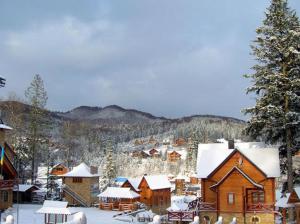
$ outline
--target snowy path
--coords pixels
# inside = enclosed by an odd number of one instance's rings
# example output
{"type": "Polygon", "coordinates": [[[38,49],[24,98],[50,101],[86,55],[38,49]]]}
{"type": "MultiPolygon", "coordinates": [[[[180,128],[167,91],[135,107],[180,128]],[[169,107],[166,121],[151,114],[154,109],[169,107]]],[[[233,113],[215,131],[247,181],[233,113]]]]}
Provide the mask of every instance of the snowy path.
{"type": "MultiPolygon", "coordinates": [[[[75,212],[81,211],[85,213],[87,217],[87,223],[90,224],[125,224],[125,222],[118,221],[113,219],[112,216],[119,213],[120,212],[106,211],[100,210],[96,208],[88,208],[76,207],[72,207],[70,211],[75,212]]],[[[19,224],[43,224],[44,222],[44,217],[42,214],[38,214],[34,213],[40,208],[41,208],[41,205],[24,204],[20,204],[19,207],[19,224]]],[[[15,224],[17,224],[17,209],[18,205],[14,203],[13,211],[13,215],[15,218],[15,224]]]]}

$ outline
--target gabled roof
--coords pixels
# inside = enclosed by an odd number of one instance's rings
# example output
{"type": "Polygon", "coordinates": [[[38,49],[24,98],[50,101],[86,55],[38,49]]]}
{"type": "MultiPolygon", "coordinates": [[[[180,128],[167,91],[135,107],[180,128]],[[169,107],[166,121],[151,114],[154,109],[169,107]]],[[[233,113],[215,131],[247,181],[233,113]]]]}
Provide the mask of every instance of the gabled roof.
{"type": "Polygon", "coordinates": [[[140,195],[133,191],[129,188],[112,187],[108,187],[105,191],[98,195],[98,197],[115,198],[121,198],[128,199],[139,198],[140,196],[140,195]]]}
{"type": "Polygon", "coordinates": [[[244,177],[245,178],[252,184],[258,188],[264,189],[263,188],[263,186],[257,183],[246,174],[240,169],[236,166],[232,168],[219,182],[211,186],[210,187],[210,188],[214,188],[218,186],[224,182],[235,170],[242,174],[244,177]]]}
{"type": "Polygon", "coordinates": [[[55,201],[45,200],[43,204],[43,207],[37,211],[37,213],[46,214],[58,214],[71,215],[71,213],[67,207],[68,203],[69,202],[55,201]]]}
{"type": "Polygon", "coordinates": [[[81,163],[81,164],[75,167],[69,172],[63,175],[61,175],[59,176],[66,177],[97,177],[100,175],[98,174],[92,174],[90,170],[90,167],[85,164],[86,163],[81,163]]]}
{"type": "Polygon", "coordinates": [[[146,181],[150,189],[153,190],[164,189],[171,188],[171,184],[167,176],[161,175],[157,175],[149,176],[147,175],[143,177],[146,181]]]}
{"type": "Polygon", "coordinates": [[[267,147],[264,143],[258,142],[253,142],[249,143],[236,143],[236,149],[228,149],[228,143],[199,144],[198,148],[197,167],[197,173],[199,178],[206,178],[224,162],[228,158],[235,152],[233,151],[238,151],[244,156],[258,168],[268,177],[280,177],[279,154],[278,149],[273,147],[267,147]]]}
{"type": "Polygon", "coordinates": [[[131,186],[136,190],[134,191],[140,191],[139,186],[140,182],[141,184],[142,177],[138,177],[140,178],[128,178],[128,180],[127,180],[131,186]]]}
{"type": "Polygon", "coordinates": [[[300,186],[296,187],[295,186],[294,190],[300,200],[300,186]]]}
{"type": "Polygon", "coordinates": [[[283,208],[287,208],[294,207],[294,205],[293,204],[289,204],[288,201],[290,194],[291,193],[287,193],[286,195],[282,197],[275,203],[275,207],[283,208]]]}
{"type": "Polygon", "coordinates": [[[26,184],[19,184],[18,189],[14,189],[13,191],[26,192],[28,190],[32,188],[34,188],[34,190],[38,190],[40,188],[34,185],[26,184]]]}

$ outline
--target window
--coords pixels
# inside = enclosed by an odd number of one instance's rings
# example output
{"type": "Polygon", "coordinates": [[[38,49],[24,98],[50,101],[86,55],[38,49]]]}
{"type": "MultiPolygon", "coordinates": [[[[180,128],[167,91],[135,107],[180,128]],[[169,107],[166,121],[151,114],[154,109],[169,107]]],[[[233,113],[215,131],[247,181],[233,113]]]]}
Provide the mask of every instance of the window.
{"type": "Polygon", "coordinates": [[[228,193],[227,196],[227,202],[229,205],[233,205],[235,202],[235,194],[233,193],[228,193]]]}
{"type": "Polygon", "coordinates": [[[2,191],[1,198],[3,203],[4,202],[8,202],[8,191],[2,191]]]}
{"type": "Polygon", "coordinates": [[[74,177],[73,179],[73,183],[82,183],[82,178],[80,177],[74,177]]]}
{"type": "Polygon", "coordinates": [[[257,192],[252,192],[252,203],[264,203],[265,201],[265,196],[264,191],[255,191],[257,192]]]}
{"type": "Polygon", "coordinates": [[[63,168],[61,167],[57,167],[56,170],[59,171],[63,171],[63,168]]]}

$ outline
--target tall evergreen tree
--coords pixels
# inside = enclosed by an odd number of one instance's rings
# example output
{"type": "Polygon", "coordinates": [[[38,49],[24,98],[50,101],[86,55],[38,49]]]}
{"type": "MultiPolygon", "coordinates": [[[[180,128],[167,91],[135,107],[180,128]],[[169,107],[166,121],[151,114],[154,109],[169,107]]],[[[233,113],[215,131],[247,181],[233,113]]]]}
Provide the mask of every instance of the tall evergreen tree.
{"type": "Polygon", "coordinates": [[[252,79],[252,86],[247,89],[247,93],[254,93],[257,95],[255,107],[245,109],[245,113],[251,115],[248,125],[245,132],[255,138],[259,137],[270,143],[279,143],[283,146],[280,147],[281,154],[285,156],[287,161],[288,191],[291,192],[293,187],[292,154],[297,143],[296,140],[299,135],[300,101],[300,29],[299,20],[295,12],[288,7],[286,0],[272,0],[270,5],[265,14],[265,18],[262,26],[257,29],[257,37],[252,46],[252,50],[257,62],[252,68],[254,72],[245,76],[252,79]]]}
{"type": "Polygon", "coordinates": [[[105,165],[104,175],[104,179],[106,179],[108,185],[110,186],[113,182],[113,181],[116,176],[116,166],[115,161],[113,157],[114,157],[113,148],[111,140],[108,140],[106,152],[105,165]]]}
{"type": "Polygon", "coordinates": [[[36,174],[36,163],[37,149],[38,145],[41,141],[43,134],[45,121],[43,120],[43,116],[45,112],[44,108],[45,108],[48,99],[46,91],[44,87],[43,81],[40,75],[35,75],[33,80],[30,85],[25,92],[25,96],[31,106],[30,117],[29,135],[29,139],[30,143],[29,144],[31,155],[31,164],[32,168],[31,179],[32,184],[34,183],[36,174]]]}

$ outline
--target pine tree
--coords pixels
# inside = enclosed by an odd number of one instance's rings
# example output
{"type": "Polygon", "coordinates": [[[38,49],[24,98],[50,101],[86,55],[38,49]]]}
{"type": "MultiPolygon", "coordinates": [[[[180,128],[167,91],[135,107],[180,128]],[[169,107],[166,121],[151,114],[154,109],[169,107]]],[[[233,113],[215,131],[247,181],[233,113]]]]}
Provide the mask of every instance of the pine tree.
{"type": "Polygon", "coordinates": [[[44,108],[45,108],[48,99],[46,91],[44,87],[43,81],[40,75],[35,75],[33,80],[30,85],[25,92],[25,97],[27,98],[28,102],[31,106],[30,117],[29,136],[30,144],[29,144],[31,155],[31,164],[32,168],[31,179],[32,185],[35,180],[36,166],[35,161],[36,163],[37,149],[38,145],[40,142],[43,135],[45,121],[43,120],[43,116],[45,112],[44,108]]]}
{"type": "Polygon", "coordinates": [[[105,161],[104,178],[109,186],[113,183],[113,181],[116,176],[116,168],[115,161],[113,157],[114,157],[113,149],[112,144],[110,139],[107,144],[106,155],[105,161]]]}
{"type": "Polygon", "coordinates": [[[256,30],[258,36],[251,47],[257,63],[253,68],[253,74],[245,75],[253,81],[252,86],[247,89],[247,93],[254,93],[257,95],[255,107],[245,109],[245,113],[251,115],[245,132],[255,138],[259,137],[270,143],[281,143],[280,151],[287,159],[288,191],[291,192],[293,187],[292,156],[293,151],[297,143],[295,139],[299,136],[300,98],[300,27],[299,20],[295,12],[288,7],[286,0],[272,0],[270,7],[266,10],[266,17],[263,22],[263,25],[256,30]]]}

